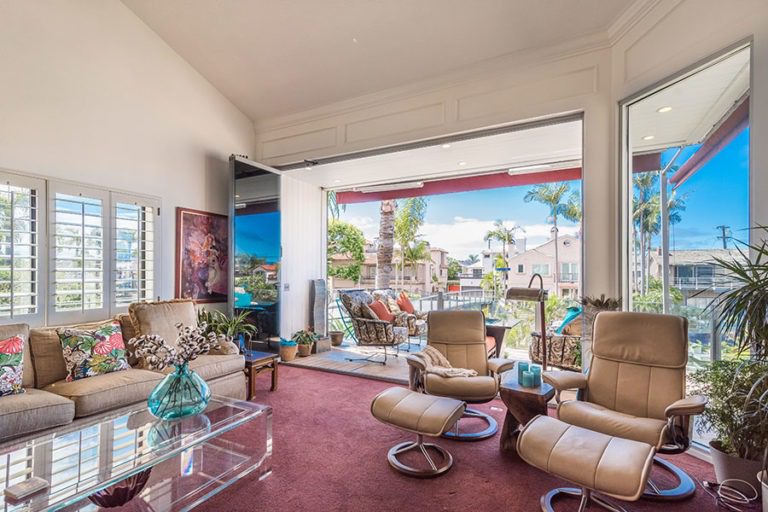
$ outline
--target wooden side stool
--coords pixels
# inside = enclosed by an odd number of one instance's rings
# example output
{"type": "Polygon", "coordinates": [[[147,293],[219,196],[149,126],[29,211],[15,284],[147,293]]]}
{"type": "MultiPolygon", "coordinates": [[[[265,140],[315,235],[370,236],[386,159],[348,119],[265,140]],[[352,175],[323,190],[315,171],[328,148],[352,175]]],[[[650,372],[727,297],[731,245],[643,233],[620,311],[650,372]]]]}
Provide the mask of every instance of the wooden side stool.
{"type": "Polygon", "coordinates": [[[278,382],[278,354],[266,352],[250,351],[245,354],[245,370],[248,380],[247,399],[251,400],[255,393],[255,386],[256,376],[263,372],[267,371],[272,372],[271,391],[276,391],[278,382]]]}

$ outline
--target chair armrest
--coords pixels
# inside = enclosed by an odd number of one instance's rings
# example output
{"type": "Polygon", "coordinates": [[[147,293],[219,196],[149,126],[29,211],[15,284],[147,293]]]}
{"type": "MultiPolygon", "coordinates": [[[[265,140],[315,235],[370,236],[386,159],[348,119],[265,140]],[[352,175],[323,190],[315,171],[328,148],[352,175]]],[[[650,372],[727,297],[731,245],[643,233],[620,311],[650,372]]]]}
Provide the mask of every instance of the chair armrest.
{"type": "Polygon", "coordinates": [[[675,416],[691,416],[701,414],[704,410],[708,400],[706,397],[699,395],[695,395],[678,400],[666,408],[665,415],[667,418],[675,416]]]}
{"type": "Polygon", "coordinates": [[[550,371],[542,373],[542,379],[546,382],[554,387],[558,391],[577,389],[584,389],[587,385],[587,376],[582,373],[570,371],[550,371]]]}
{"type": "Polygon", "coordinates": [[[497,374],[500,374],[509,370],[513,369],[516,361],[508,359],[502,358],[488,358],[488,364],[489,370],[497,374]]]}
{"type": "Polygon", "coordinates": [[[426,371],[426,364],[422,357],[415,354],[410,354],[406,356],[406,361],[409,366],[418,370],[422,371],[426,371]]]}

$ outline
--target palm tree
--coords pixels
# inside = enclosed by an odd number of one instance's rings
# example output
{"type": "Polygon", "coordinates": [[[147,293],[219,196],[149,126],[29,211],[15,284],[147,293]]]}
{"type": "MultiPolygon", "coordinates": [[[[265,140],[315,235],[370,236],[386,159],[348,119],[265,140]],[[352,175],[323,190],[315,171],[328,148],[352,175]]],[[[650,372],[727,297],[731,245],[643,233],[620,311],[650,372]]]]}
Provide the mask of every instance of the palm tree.
{"type": "MultiPolygon", "coordinates": [[[[418,237],[418,232],[424,222],[427,206],[426,198],[420,197],[406,199],[397,203],[397,211],[394,222],[395,240],[400,247],[400,272],[401,284],[403,279],[405,265],[403,255],[403,248],[416,241],[418,237]]],[[[396,282],[397,280],[397,267],[396,270],[396,282]]]]}
{"type": "MultiPolygon", "coordinates": [[[[505,268],[508,264],[507,255],[507,246],[515,244],[514,236],[519,226],[514,225],[511,229],[505,227],[502,220],[499,219],[494,222],[494,228],[486,233],[484,240],[489,242],[492,240],[498,241],[502,243],[502,263],[505,268]]],[[[503,275],[502,283],[504,286],[505,291],[506,289],[506,271],[503,275]]]]}
{"type": "Polygon", "coordinates": [[[431,259],[431,255],[429,250],[429,246],[427,242],[422,240],[410,244],[404,247],[402,251],[403,257],[403,265],[409,265],[412,272],[412,279],[416,281],[417,275],[417,265],[421,262],[431,259]]]}
{"type": "Polygon", "coordinates": [[[377,256],[377,268],[375,282],[375,288],[380,289],[389,288],[392,274],[392,263],[394,251],[395,219],[396,204],[395,200],[382,200],[380,207],[380,221],[377,256]]]}
{"type": "Polygon", "coordinates": [[[479,255],[475,254],[469,254],[466,260],[466,264],[471,265],[480,261],[479,255]]]}
{"type": "Polygon", "coordinates": [[[524,197],[524,202],[536,202],[543,204],[549,208],[550,212],[548,219],[552,222],[553,226],[552,230],[554,234],[554,247],[555,267],[553,276],[556,292],[559,292],[559,259],[558,236],[558,215],[573,222],[580,222],[582,213],[579,203],[579,197],[577,192],[572,192],[567,201],[563,203],[563,199],[570,190],[570,184],[566,182],[556,183],[538,184],[528,191],[524,197]]]}

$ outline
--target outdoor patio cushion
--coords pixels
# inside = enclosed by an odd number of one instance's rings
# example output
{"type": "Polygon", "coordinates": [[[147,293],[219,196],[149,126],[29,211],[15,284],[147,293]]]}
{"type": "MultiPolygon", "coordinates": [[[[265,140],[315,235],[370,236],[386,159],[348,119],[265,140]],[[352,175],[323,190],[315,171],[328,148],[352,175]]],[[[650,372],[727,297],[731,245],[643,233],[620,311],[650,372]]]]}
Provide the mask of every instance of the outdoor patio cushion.
{"type": "Polygon", "coordinates": [[[137,369],[130,369],[91,377],[84,379],[68,382],[63,379],[48,386],[43,390],[58,394],[75,402],[75,418],[87,416],[119,407],[136,403],[146,400],[152,390],[163,377],[161,373],[137,369]]]}
{"type": "Polygon", "coordinates": [[[664,443],[664,435],[667,421],[644,417],[636,417],[611,410],[594,403],[572,400],[563,402],[558,406],[558,418],[565,422],[609,435],[646,443],[658,448],[664,443]]]}
{"type": "Polygon", "coordinates": [[[471,402],[480,401],[487,401],[494,398],[498,390],[498,383],[495,377],[487,376],[463,377],[453,377],[447,378],[432,374],[427,373],[424,377],[424,383],[425,391],[431,395],[446,396],[471,402]]]}
{"type": "MultiPolygon", "coordinates": [[[[189,368],[197,373],[202,378],[207,381],[220,377],[244,371],[245,364],[243,355],[237,354],[231,355],[203,355],[190,362],[189,368]]],[[[165,374],[173,370],[168,368],[165,374]]]]}
{"type": "Polygon", "coordinates": [[[10,324],[0,326],[0,340],[4,340],[16,336],[21,336],[24,341],[23,353],[22,382],[22,387],[30,387],[34,386],[34,369],[32,359],[31,350],[29,346],[29,326],[26,324],[10,324]]]}
{"type": "Polygon", "coordinates": [[[537,468],[586,488],[623,500],[633,501],[639,499],[645,488],[650,472],[655,449],[649,444],[619,438],[571,425],[547,416],[540,415],[529,422],[519,435],[517,443],[517,452],[524,461],[537,468]]]}
{"type": "Polygon", "coordinates": [[[462,401],[449,398],[430,396],[399,387],[394,387],[385,390],[375,397],[371,405],[371,412],[374,417],[387,424],[395,426],[408,431],[434,437],[439,436],[452,427],[464,413],[465,405],[462,401]]]}
{"type": "Polygon", "coordinates": [[[371,310],[375,313],[378,319],[387,321],[391,322],[395,319],[395,315],[394,315],[388,310],[386,305],[380,300],[374,300],[369,306],[371,310]]]}
{"type": "Polygon", "coordinates": [[[56,394],[32,388],[26,388],[25,393],[0,397],[0,440],[66,424],[73,420],[75,411],[75,404],[71,401],[56,394]]]}

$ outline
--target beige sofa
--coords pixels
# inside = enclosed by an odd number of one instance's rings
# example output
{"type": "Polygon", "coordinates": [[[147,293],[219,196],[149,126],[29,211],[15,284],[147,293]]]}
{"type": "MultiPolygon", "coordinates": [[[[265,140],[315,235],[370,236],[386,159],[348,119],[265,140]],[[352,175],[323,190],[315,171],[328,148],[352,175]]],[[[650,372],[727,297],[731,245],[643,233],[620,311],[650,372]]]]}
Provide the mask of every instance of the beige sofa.
{"type": "MultiPolygon", "coordinates": [[[[154,387],[163,378],[164,373],[143,369],[128,345],[128,359],[131,369],[87,378],[69,382],[65,381],[67,373],[61,346],[55,327],[37,328],[30,329],[26,324],[0,326],[0,340],[20,333],[25,339],[23,381],[25,393],[0,397],[0,442],[11,438],[68,424],[74,420],[144,401],[154,387]]],[[[188,325],[196,323],[195,307],[191,300],[133,304],[129,313],[117,316],[125,342],[139,334],[157,334],[167,339],[175,339],[175,323],[180,322],[188,325]]],[[[243,356],[238,354],[224,355],[202,355],[190,364],[190,368],[198,373],[210,385],[212,393],[237,399],[245,399],[246,391],[243,356]]],[[[82,328],[92,328],[109,320],[77,325],[82,328]]]]}

